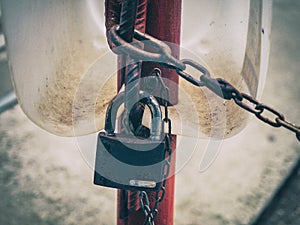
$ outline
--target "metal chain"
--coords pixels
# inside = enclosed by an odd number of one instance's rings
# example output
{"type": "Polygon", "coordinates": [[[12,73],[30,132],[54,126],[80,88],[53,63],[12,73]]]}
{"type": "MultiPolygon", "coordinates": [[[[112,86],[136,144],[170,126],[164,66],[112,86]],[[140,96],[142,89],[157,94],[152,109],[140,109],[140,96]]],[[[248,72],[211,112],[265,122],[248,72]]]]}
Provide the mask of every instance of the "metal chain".
{"type": "Polygon", "coordinates": [[[161,90],[161,96],[160,96],[163,101],[165,115],[163,121],[167,125],[168,129],[168,133],[165,134],[165,147],[163,167],[163,179],[160,185],[160,190],[156,191],[155,196],[155,202],[153,207],[151,210],[150,203],[148,194],[145,190],[140,192],[140,204],[143,211],[145,215],[145,220],[144,225],[154,225],[154,222],[159,213],[158,210],[159,203],[162,202],[166,193],[166,188],[165,190],[167,180],[169,176],[171,166],[172,158],[171,137],[172,139],[171,132],[172,127],[171,122],[168,113],[168,105],[170,101],[169,91],[161,78],[159,69],[155,69],[153,74],[155,74],[163,87],[161,90]]]}
{"type": "Polygon", "coordinates": [[[138,45],[133,45],[125,41],[118,33],[118,27],[116,26],[110,29],[109,36],[114,44],[121,47],[114,51],[117,54],[127,53],[131,55],[131,57],[145,61],[152,61],[157,62],[166,67],[175,69],[177,71],[178,75],[194,85],[201,87],[205,86],[220,97],[226,100],[234,100],[237,105],[249,112],[254,114],[261,121],[274,127],[283,127],[295,133],[299,142],[300,140],[300,127],[286,120],[283,114],[280,113],[271,107],[259,102],[258,100],[248,95],[237,90],[232,84],[221,78],[212,78],[208,70],[197,62],[188,59],[180,60],[172,56],[170,48],[163,42],[147,34],[142,34],[137,31],[134,32],[134,38],[140,41],[145,41],[157,51],[155,52],[148,52],[144,49],[140,49],[138,45]],[[185,71],[187,66],[188,65],[201,72],[200,79],[196,79],[185,71]],[[268,117],[263,115],[264,111],[268,111],[274,115],[275,115],[275,119],[273,120],[268,117]],[[251,102],[254,106],[248,105],[245,101],[251,102]]]}
{"type": "Polygon", "coordinates": [[[229,100],[233,99],[236,104],[240,107],[249,112],[255,115],[258,119],[271,126],[279,128],[279,127],[283,127],[295,133],[297,138],[300,142],[300,127],[287,121],[284,115],[271,107],[265,104],[260,102],[256,99],[247,94],[239,91],[231,84],[225,80],[221,78],[217,78],[215,79],[210,77],[209,73],[205,72],[207,70],[203,70],[202,66],[190,60],[182,60],[182,63],[190,65],[202,73],[200,77],[200,81],[198,81],[191,76],[182,71],[178,69],[176,70],[181,77],[181,74],[185,74],[187,78],[191,80],[190,82],[197,86],[205,86],[217,95],[225,100],[229,100]],[[267,111],[276,117],[273,119],[262,114],[267,111]]]}

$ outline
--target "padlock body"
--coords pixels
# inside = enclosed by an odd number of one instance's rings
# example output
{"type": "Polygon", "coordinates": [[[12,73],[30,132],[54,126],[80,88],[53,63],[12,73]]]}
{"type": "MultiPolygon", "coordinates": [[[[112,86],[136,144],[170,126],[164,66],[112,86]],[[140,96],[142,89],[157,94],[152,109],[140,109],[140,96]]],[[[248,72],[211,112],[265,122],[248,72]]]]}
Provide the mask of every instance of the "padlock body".
{"type": "Polygon", "coordinates": [[[141,139],[129,137],[128,135],[122,134],[116,134],[113,136],[109,136],[102,132],[100,132],[98,138],[94,178],[94,184],[113,188],[129,190],[159,190],[161,181],[163,180],[163,171],[165,163],[165,144],[164,140],[156,141],[148,139],[141,139]]]}

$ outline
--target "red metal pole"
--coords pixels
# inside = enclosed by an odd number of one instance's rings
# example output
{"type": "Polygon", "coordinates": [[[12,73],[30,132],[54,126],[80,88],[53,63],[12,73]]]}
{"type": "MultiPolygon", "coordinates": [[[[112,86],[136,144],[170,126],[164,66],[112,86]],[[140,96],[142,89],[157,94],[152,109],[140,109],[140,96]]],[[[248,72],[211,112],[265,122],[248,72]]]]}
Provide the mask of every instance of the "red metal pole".
{"type": "MultiPolygon", "coordinates": [[[[180,35],[181,21],[181,14],[182,0],[152,0],[148,2],[147,11],[147,16],[146,33],[147,33],[161,40],[172,43],[171,48],[174,56],[179,58],[180,35]]],[[[173,150],[173,154],[170,173],[172,176],[167,180],[166,187],[166,194],[164,199],[160,204],[158,208],[159,214],[155,221],[155,224],[160,225],[173,225],[174,217],[174,201],[175,173],[175,163],[176,159],[175,155],[176,141],[176,136],[173,136],[171,145],[173,150]]],[[[117,225],[139,225],[144,223],[145,216],[142,210],[134,211],[128,210],[128,193],[134,194],[134,193],[121,190],[118,190],[117,216],[117,225]]],[[[174,70],[163,68],[154,63],[143,63],[143,74],[148,74],[152,71],[154,67],[159,67],[162,71],[163,77],[167,78],[173,82],[178,84],[178,76],[174,70]]],[[[178,89],[170,88],[171,103],[175,105],[178,101],[178,89]]],[[[152,207],[155,202],[155,193],[149,193],[150,203],[152,207]]],[[[121,77],[119,77],[118,87],[121,87],[121,77]]]]}

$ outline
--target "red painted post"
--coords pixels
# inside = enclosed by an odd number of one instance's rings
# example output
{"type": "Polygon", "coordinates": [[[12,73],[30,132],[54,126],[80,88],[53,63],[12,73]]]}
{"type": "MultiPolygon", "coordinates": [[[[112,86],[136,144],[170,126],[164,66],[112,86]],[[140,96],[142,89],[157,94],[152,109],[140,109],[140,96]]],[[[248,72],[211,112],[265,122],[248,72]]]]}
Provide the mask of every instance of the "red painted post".
{"type": "MultiPolygon", "coordinates": [[[[174,56],[179,58],[180,35],[181,19],[181,14],[182,0],[152,0],[148,2],[146,32],[147,33],[161,40],[174,44],[171,47],[174,56]]],[[[159,214],[155,221],[155,224],[160,225],[173,225],[174,217],[174,201],[175,171],[175,163],[176,159],[175,155],[176,141],[176,136],[173,135],[171,144],[173,151],[173,153],[170,174],[174,175],[167,180],[166,187],[166,194],[164,199],[160,204],[158,208],[159,214]]],[[[142,210],[134,211],[128,210],[128,200],[126,196],[127,191],[118,190],[117,216],[117,225],[143,225],[145,217],[142,210]]],[[[162,75],[175,83],[178,83],[178,76],[174,70],[163,68],[154,63],[143,63],[143,74],[148,74],[152,71],[154,67],[159,67],[162,71],[162,75]]],[[[176,104],[178,100],[178,89],[171,88],[170,91],[171,103],[176,104]]],[[[155,201],[155,193],[149,193],[150,201],[152,208],[155,201]]],[[[119,78],[118,86],[120,87],[121,76],[119,78]]]]}

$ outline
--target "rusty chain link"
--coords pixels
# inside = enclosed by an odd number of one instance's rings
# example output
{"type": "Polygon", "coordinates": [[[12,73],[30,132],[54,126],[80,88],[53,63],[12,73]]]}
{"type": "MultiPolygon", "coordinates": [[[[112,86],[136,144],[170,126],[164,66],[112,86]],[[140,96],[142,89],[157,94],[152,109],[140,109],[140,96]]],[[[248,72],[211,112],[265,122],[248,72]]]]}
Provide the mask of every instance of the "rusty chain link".
{"type": "Polygon", "coordinates": [[[137,60],[146,61],[158,62],[169,68],[184,70],[186,66],[179,60],[172,56],[172,52],[170,48],[166,43],[147,34],[142,33],[134,29],[134,37],[137,41],[130,43],[123,39],[119,32],[120,26],[116,25],[109,30],[108,34],[108,38],[113,45],[111,50],[116,54],[128,54],[132,58],[137,60]],[[145,44],[150,48],[156,49],[156,52],[151,52],[146,50],[142,48],[143,45],[138,42],[139,41],[145,44]]]}
{"type": "Polygon", "coordinates": [[[300,127],[293,124],[285,119],[284,115],[279,112],[271,107],[259,102],[257,100],[250,96],[244,93],[241,93],[241,94],[243,98],[239,99],[235,97],[233,97],[233,99],[237,105],[249,112],[254,114],[258,119],[271,126],[279,128],[279,127],[283,127],[295,133],[298,140],[299,142],[300,140],[300,127]],[[273,120],[269,117],[263,115],[263,111],[264,112],[267,111],[274,115],[276,117],[273,120]],[[243,102],[243,100],[246,100],[254,105],[255,106],[250,106],[250,105],[243,102]]]}

